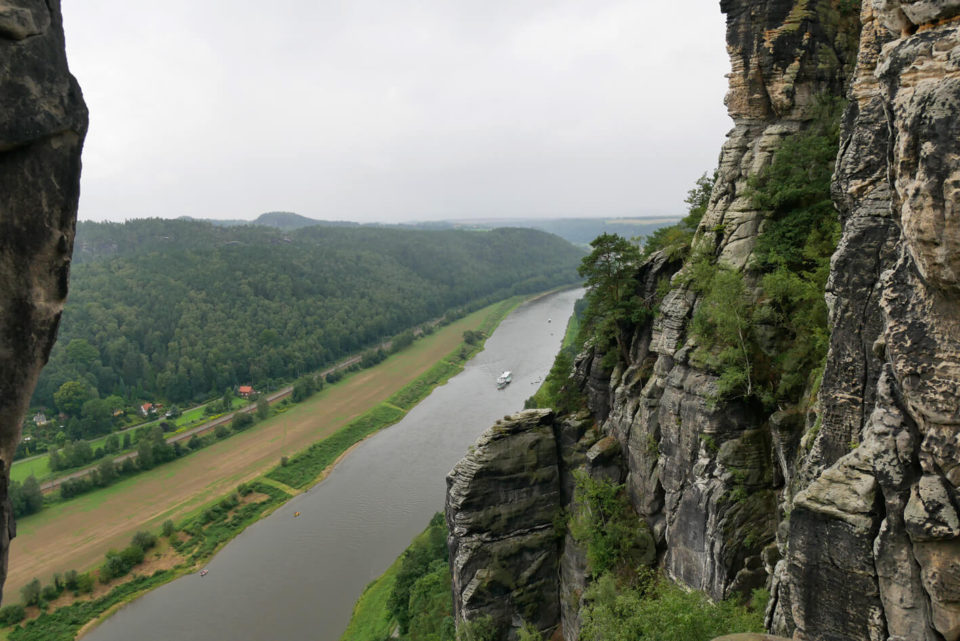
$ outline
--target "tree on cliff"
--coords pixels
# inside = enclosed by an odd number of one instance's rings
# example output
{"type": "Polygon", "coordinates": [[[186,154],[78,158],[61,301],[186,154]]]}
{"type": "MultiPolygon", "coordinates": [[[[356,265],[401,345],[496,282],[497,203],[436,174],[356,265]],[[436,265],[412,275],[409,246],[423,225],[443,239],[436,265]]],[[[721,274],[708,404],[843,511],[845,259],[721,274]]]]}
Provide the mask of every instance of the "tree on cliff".
{"type": "Polygon", "coordinates": [[[641,259],[640,249],[633,243],[615,234],[605,234],[597,237],[591,244],[593,251],[583,259],[578,271],[586,279],[588,304],[584,324],[597,340],[599,347],[606,348],[615,343],[622,359],[626,360],[628,347],[623,336],[632,324],[639,322],[648,310],[642,299],[637,294],[638,283],[636,279],[641,259]]]}

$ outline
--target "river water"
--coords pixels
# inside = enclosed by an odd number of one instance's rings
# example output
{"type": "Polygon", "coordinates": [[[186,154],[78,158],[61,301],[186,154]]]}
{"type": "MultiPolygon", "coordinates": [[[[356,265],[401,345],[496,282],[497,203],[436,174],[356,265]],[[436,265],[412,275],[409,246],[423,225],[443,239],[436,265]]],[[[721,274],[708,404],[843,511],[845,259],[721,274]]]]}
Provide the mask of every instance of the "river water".
{"type": "Polygon", "coordinates": [[[84,637],[84,641],[222,641],[337,641],[348,624],[354,603],[369,582],[381,574],[443,506],[446,474],[482,432],[503,415],[519,410],[549,370],[563,336],[566,322],[582,289],[558,293],[522,305],[502,322],[481,353],[469,362],[464,371],[436,390],[400,422],[361,443],[323,482],[288,502],[269,517],[249,527],[211,560],[207,576],[189,575],[161,587],[129,605],[84,637]],[[513,371],[513,383],[499,392],[494,382],[503,369],[513,371]]]}

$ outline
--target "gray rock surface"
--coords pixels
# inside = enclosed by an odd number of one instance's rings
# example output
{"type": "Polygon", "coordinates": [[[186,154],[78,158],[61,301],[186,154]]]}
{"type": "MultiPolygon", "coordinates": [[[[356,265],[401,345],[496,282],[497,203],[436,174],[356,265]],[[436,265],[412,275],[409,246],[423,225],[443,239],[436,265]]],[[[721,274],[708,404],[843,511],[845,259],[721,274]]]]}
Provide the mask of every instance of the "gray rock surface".
{"type": "MultiPolygon", "coordinates": [[[[561,504],[570,504],[568,472],[576,466],[616,479],[620,464],[632,505],[649,525],[657,544],[659,566],[675,580],[720,599],[764,585],[772,592],[766,620],[771,631],[801,641],[960,641],[960,2],[869,0],[862,3],[858,30],[837,26],[850,17],[830,12],[831,2],[722,1],[728,19],[728,45],[733,67],[727,104],[735,124],[722,152],[718,179],[694,244],[750,278],[750,257],[766,213],[754,210],[744,191],[750,179],[766,166],[782,140],[805,126],[817,94],[846,92],[850,100],[843,122],[832,195],[843,227],[826,290],[832,339],[817,400],[810,412],[786,406],[769,415],[751,404],[711,404],[717,378],[690,361],[693,346],[687,328],[699,298],[682,284],[684,268],[655,255],[641,270],[641,296],[652,296],[660,278],[673,278],[653,320],[635,329],[627,361],[605,370],[602,355],[591,347],[577,358],[575,379],[585,393],[599,432],[596,443],[583,441],[584,431],[561,432],[561,504]],[[612,455],[611,438],[619,444],[621,462],[612,455]]],[[[574,641],[579,627],[578,602],[588,579],[582,554],[568,537],[560,550],[558,576],[564,639],[574,641]]]]}
{"type": "Polygon", "coordinates": [[[779,606],[778,627],[800,639],[957,640],[960,636],[960,543],[956,510],[960,477],[957,438],[960,428],[960,293],[958,276],[960,143],[960,27],[952,20],[958,12],[954,2],[864,2],[862,46],[834,184],[835,199],[844,218],[843,238],[833,262],[830,295],[833,301],[831,346],[820,396],[822,426],[806,463],[803,488],[796,496],[783,549],[787,559],[774,582],[787,587],[779,606]]]}
{"type": "Polygon", "coordinates": [[[21,434],[21,423],[39,374],[53,345],[67,289],[79,192],[80,154],[87,127],[87,113],[79,87],[67,68],[59,0],[0,0],[0,149],[0,467],[0,586],[6,575],[8,545],[16,532],[7,491],[10,464],[21,434]]]}
{"type": "Polygon", "coordinates": [[[558,572],[559,540],[554,524],[562,505],[560,467],[553,412],[546,410],[528,410],[505,418],[482,435],[469,453],[454,468],[447,477],[446,513],[453,584],[455,619],[459,623],[490,615],[504,639],[514,639],[524,622],[550,634],[560,623],[558,572]]]}

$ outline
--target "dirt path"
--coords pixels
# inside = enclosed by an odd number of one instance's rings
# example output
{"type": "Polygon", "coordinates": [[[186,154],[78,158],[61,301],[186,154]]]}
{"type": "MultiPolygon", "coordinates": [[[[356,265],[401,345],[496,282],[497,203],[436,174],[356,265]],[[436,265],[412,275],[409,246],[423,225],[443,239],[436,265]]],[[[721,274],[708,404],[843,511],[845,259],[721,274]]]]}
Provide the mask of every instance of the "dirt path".
{"type": "Polygon", "coordinates": [[[358,373],[280,415],[190,455],[95,492],[77,498],[18,521],[16,538],[12,541],[5,595],[18,595],[21,587],[35,577],[48,584],[53,573],[71,569],[84,570],[99,564],[108,549],[122,549],[138,529],[157,530],[164,519],[177,520],[215,498],[277,465],[281,456],[289,455],[332,433],[352,419],[381,402],[435,364],[461,343],[463,330],[477,329],[491,310],[487,308],[443,328],[372,369],[358,373]]]}

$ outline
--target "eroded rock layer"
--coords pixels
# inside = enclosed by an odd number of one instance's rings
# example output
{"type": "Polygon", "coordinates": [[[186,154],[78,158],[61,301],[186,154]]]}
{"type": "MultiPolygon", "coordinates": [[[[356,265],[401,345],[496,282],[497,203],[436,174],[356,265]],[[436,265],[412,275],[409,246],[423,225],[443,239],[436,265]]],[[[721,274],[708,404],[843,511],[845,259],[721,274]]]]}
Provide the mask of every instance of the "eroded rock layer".
{"type": "MultiPolygon", "coordinates": [[[[863,2],[723,1],[732,69],[727,104],[735,125],[722,151],[717,181],[693,248],[742,273],[751,287],[751,256],[768,214],[756,209],[747,191],[751,178],[766,168],[783,140],[807,126],[819,96],[848,96],[832,193],[843,229],[826,288],[831,338],[825,369],[814,406],[780,407],[772,413],[756,403],[715,402],[718,376],[692,362],[691,318],[701,301],[684,276],[689,268],[656,255],[641,268],[639,296],[653,298],[662,279],[673,279],[655,317],[632,333],[628,358],[608,371],[600,354],[588,349],[577,361],[575,377],[597,422],[597,444],[581,442],[559,458],[584,466],[590,448],[612,437],[619,445],[623,478],[634,508],[648,522],[658,546],[658,563],[671,578],[719,599],[765,586],[772,592],[766,620],[772,632],[810,641],[957,641],[960,637],[960,221],[960,1],[867,0],[863,2]]],[[[568,536],[558,550],[557,583],[540,596],[551,602],[559,595],[563,635],[570,641],[578,637],[577,599],[587,582],[582,555],[568,536]]],[[[504,498],[488,493],[482,501],[492,505],[504,498]]]]}
{"type": "Polygon", "coordinates": [[[87,126],[87,113],[79,87],[67,68],[59,0],[0,0],[0,149],[0,466],[0,587],[6,575],[7,551],[15,530],[7,489],[10,464],[20,437],[21,423],[39,374],[53,344],[66,294],[79,192],[80,154],[87,126]]]}
{"type": "Polygon", "coordinates": [[[831,295],[834,299],[831,349],[820,397],[823,423],[807,465],[809,482],[796,496],[785,546],[786,558],[775,577],[784,590],[775,623],[802,639],[955,640],[960,638],[960,529],[957,515],[960,456],[960,270],[960,25],[956,21],[958,2],[884,2],[866,3],[862,12],[864,27],[856,80],[835,179],[835,197],[844,219],[844,238],[834,260],[831,295]]]}

